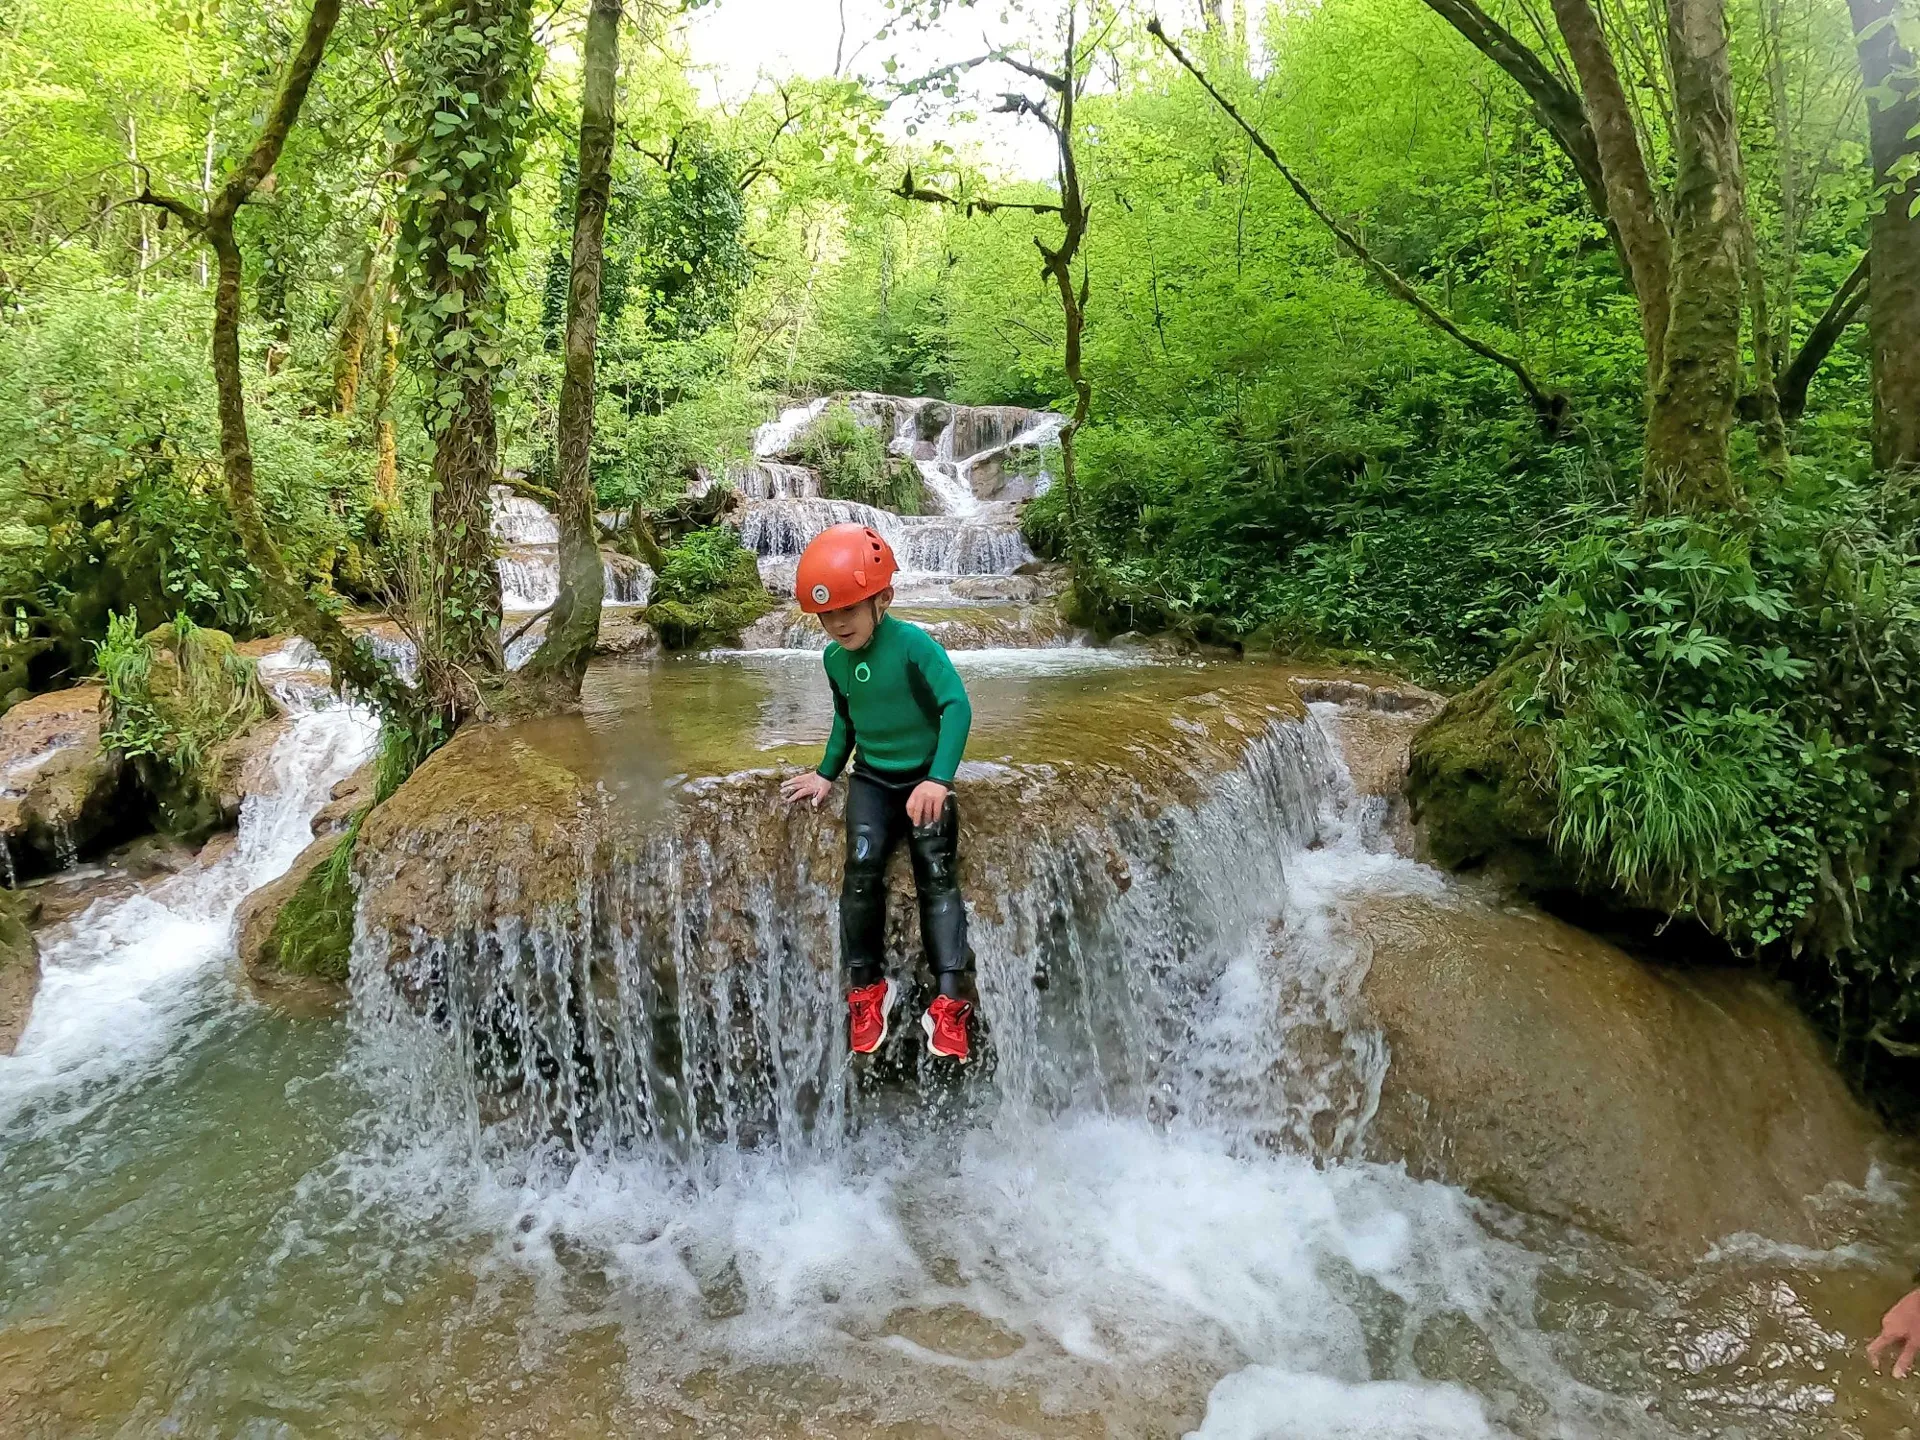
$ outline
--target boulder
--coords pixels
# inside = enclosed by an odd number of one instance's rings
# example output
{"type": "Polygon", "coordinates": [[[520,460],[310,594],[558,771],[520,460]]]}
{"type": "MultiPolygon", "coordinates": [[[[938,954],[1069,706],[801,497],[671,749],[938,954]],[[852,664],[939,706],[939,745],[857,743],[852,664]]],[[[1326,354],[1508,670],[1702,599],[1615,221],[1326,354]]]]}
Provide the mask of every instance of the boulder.
{"type": "Polygon", "coordinates": [[[22,874],[41,872],[70,862],[105,836],[134,827],[145,816],[137,797],[126,783],[121,761],[102,746],[104,688],[94,683],[32,697],[0,715],[0,845],[5,862],[22,874]]]}
{"type": "Polygon", "coordinates": [[[605,656],[644,655],[658,651],[660,641],[657,632],[646,621],[641,610],[624,607],[606,607],[602,609],[594,654],[605,656]]]}
{"type": "Polygon", "coordinates": [[[246,976],[256,989],[271,994],[288,992],[300,997],[339,989],[346,979],[353,936],[354,897],[351,885],[329,863],[344,840],[336,833],[317,837],[282,875],[250,893],[242,902],[236,918],[236,950],[246,976]]]}
{"type": "Polygon", "coordinates": [[[1748,971],[1660,969],[1531,908],[1453,891],[1441,898],[1367,895],[1353,902],[1349,923],[1372,957],[1361,991],[1389,1046],[1390,1061],[1367,1145],[1373,1155],[1525,1211],[1562,1219],[1664,1256],[1683,1260],[1730,1233],[1752,1232],[1787,1243],[1820,1243],[1809,1198],[1831,1183],[1863,1184],[1877,1128],[1848,1091],[1809,1025],[1784,996],[1748,971]]]}
{"type": "Polygon", "coordinates": [[[0,890],[0,1055],[11,1055],[27,1021],[40,978],[38,946],[28,925],[32,917],[30,901],[15,892],[0,890]]]}

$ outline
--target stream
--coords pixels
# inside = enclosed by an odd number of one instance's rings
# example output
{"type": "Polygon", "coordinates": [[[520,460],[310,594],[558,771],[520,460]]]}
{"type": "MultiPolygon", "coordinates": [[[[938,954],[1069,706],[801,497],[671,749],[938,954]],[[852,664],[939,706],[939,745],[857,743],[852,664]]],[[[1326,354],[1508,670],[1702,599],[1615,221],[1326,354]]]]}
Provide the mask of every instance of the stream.
{"type": "MultiPolygon", "coordinates": [[[[366,716],[289,687],[292,722],[230,848],[41,935],[46,977],[17,1056],[0,1060],[0,1431],[9,1436],[1200,1436],[1207,1440],[1494,1437],[1887,1436],[1920,1432],[1920,1387],[1873,1378],[1859,1353],[1920,1249],[1908,1168],[1889,1153],[1864,1188],[1830,1187],[1811,1246],[1734,1236],[1676,1266],[1368,1158],[1366,1140],[1392,1056],[1360,996],[1370,957],[1344,919],[1377,899],[1471,916],[1472,893],[1396,851],[1384,803],[1355,789],[1334,703],[1302,704],[1283,669],[1092,646],[1056,616],[995,475],[968,461],[1047,442],[1044,419],[874,407],[945,513],[881,519],[912,561],[899,608],[951,646],[977,715],[959,785],[983,1036],[981,1062],[960,1076],[924,1065],[912,1026],[869,1064],[848,1057],[831,941],[838,821],[784,810],[770,796],[786,766],[813,763],[831,718],[812,629],[779,611],[724,653],[595,663],[578,713],[462,737],[429,765],[470,765],[481,813],[449,817],[424,800],[366,840],[351,999],[337,1015],[297,1015],[253,1000],[231,963],[238,901],[293,861],[331,787],[372,753],[366,716]],[[484,780],[491,767],[578,783],[577,823],[484,780]]],[[[844,502],[823,501],[784,454],[818,407],[774,421],[742,475],[742,531],[775,581],[844,502]]],[[[515,565],[538,562],[537,518],[518,511],[515,565]]],[[[912,977],[918,946],[901,912],[892,929],[912,977]]]]}

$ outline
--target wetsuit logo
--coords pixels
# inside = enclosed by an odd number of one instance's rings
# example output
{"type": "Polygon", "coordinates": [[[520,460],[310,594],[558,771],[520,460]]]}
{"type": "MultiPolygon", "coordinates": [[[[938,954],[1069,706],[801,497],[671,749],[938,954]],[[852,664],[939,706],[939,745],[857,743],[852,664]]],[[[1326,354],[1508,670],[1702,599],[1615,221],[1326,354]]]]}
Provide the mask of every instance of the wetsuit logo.
{"type": "Polygon", "coordinates": [[[863,662],[856,666],[854,673],[854,678],[861,683],[865,683],[871,680],[871,670],[867,663],[863,662]]]}

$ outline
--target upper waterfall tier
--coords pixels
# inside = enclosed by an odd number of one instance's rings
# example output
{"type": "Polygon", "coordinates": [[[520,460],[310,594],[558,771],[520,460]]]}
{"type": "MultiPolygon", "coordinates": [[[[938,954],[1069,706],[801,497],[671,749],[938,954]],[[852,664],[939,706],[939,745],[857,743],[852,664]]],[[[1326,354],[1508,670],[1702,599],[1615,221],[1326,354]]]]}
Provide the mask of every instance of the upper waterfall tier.
{"type": "MultiPolygon", "coordinates": [[[[1050,487],[1060,433],[1066,418],[1052,412],[1010,407],[967,407],[931,399],[856,392],[842,397],[856,419],[885,436],[891,453],[914,463],[920,471],[928,494],[946,515],[969,515],[990,501],[1025,501],[1050,487]]],[[[832,401],[832,396],[787,409],[755,433],[755,454],[765,460],[791,456],[832,401]]]]}
{"type": "Polygon", "coordinates": [[[904,572],[944,575],[1011,574],[1035,558],[1022,537],[1019,522],[1010,505],[983,507],[970,516],[903,516],[854,502],[813,498],[748,502],[740,522],[743,543],[766,561],[796,558],[810,541],[831,525],[849,523],[871,526],[888,540],[904,572]]]}

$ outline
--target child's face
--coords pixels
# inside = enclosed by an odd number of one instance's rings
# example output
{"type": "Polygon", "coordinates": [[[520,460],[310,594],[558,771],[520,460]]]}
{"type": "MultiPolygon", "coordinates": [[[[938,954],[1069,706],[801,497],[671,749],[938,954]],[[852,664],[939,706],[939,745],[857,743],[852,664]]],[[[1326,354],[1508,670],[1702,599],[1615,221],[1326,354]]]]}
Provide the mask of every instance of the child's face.
{"type": "Polygon", "coordinates": [[[844,608],[821,612],[819,618],[828,635],[844,649],[854,651],[864,648],[869,642],[892,597],[893,592],[889,589],[876,596],[844,608]]]}

